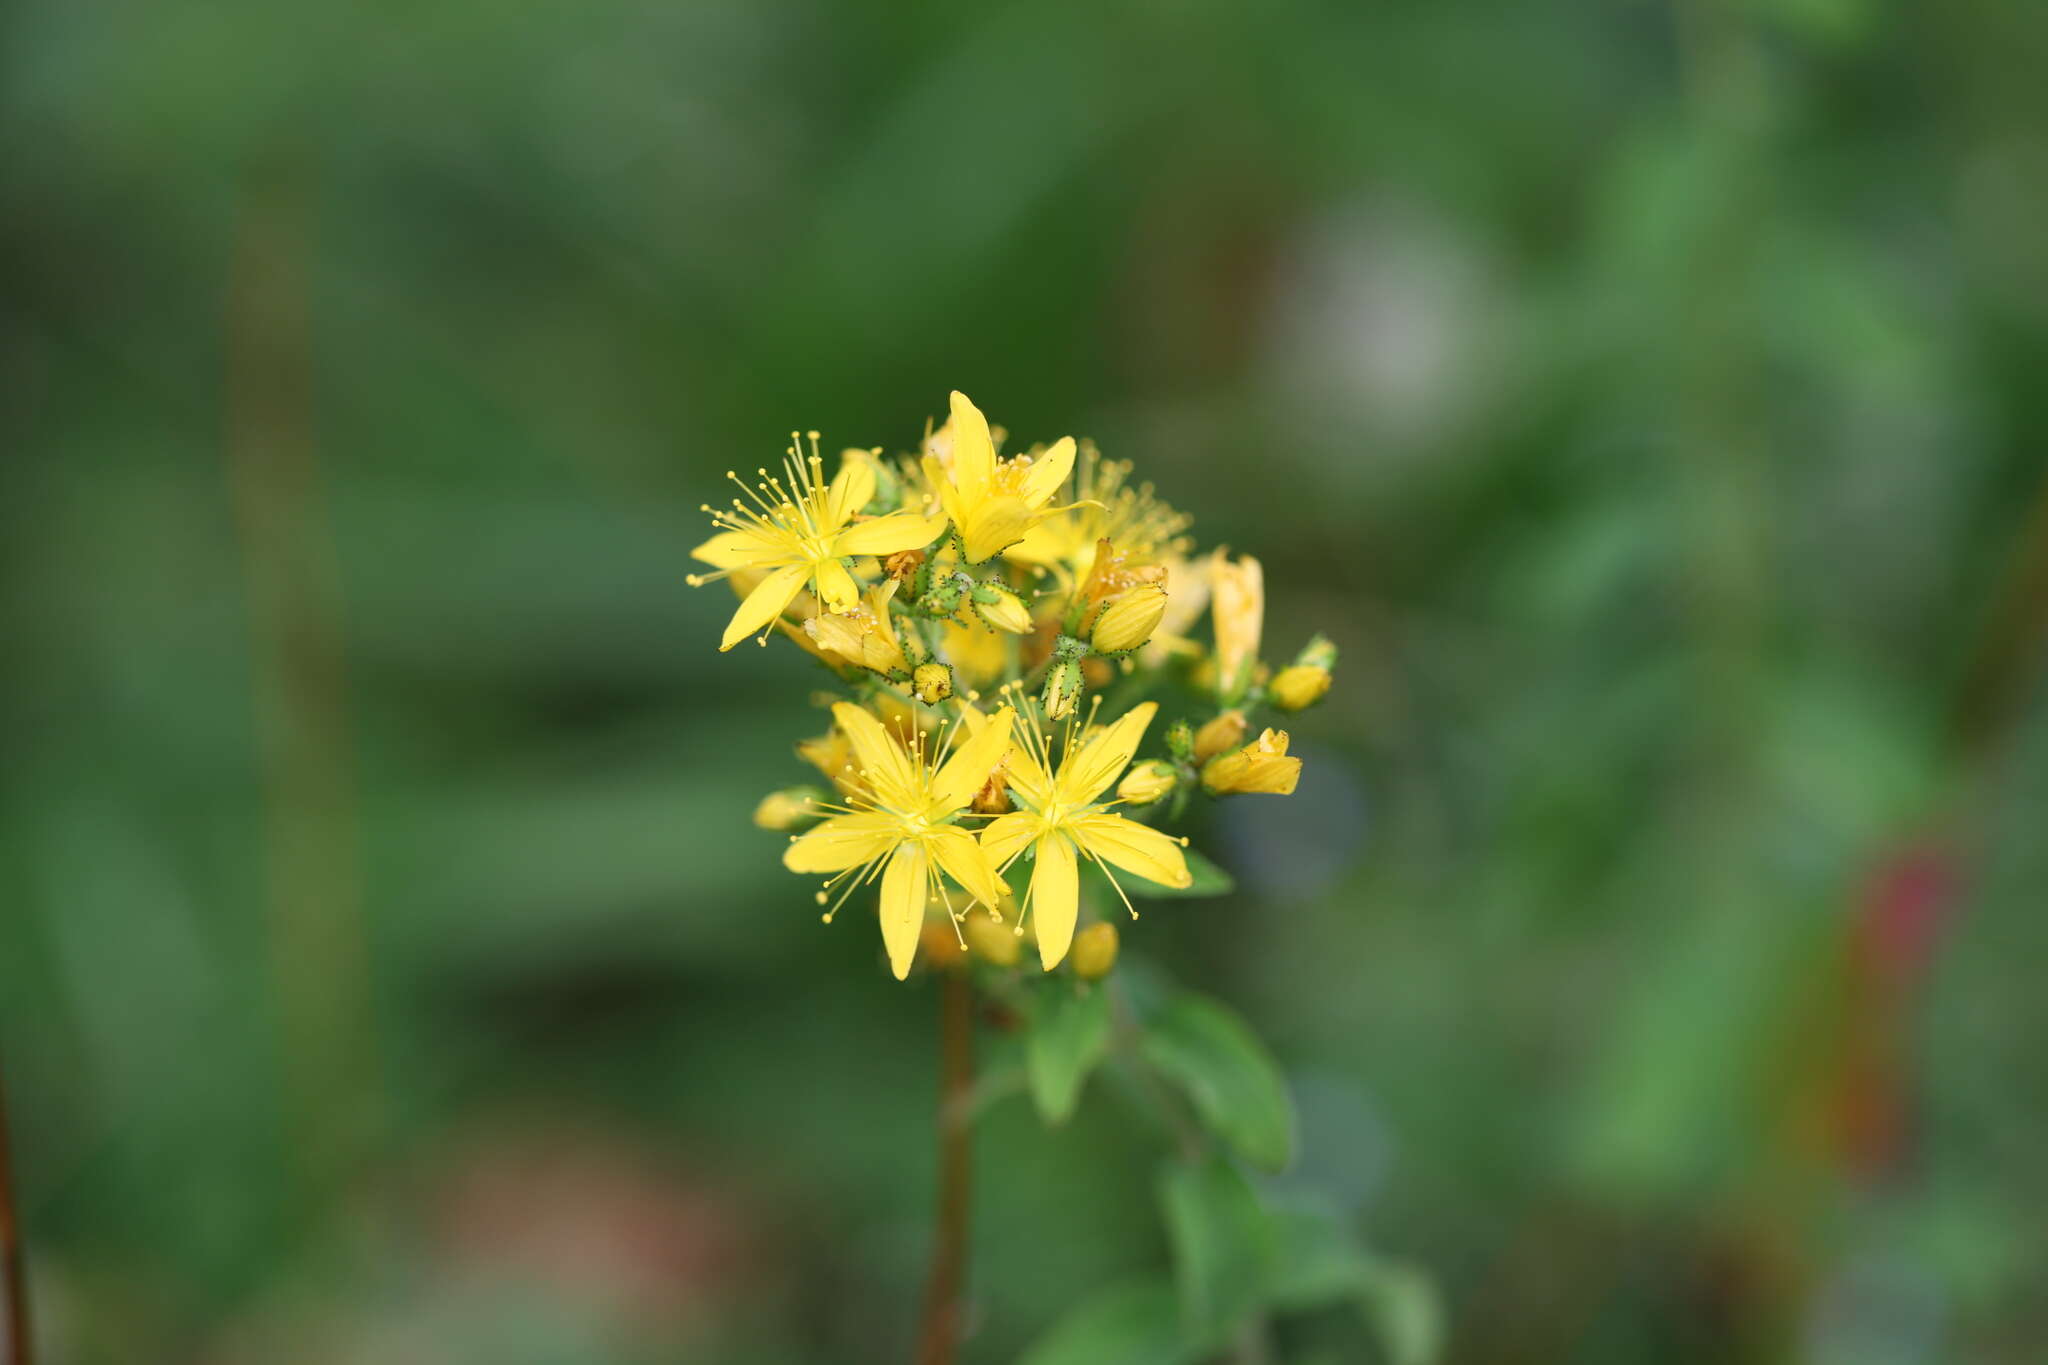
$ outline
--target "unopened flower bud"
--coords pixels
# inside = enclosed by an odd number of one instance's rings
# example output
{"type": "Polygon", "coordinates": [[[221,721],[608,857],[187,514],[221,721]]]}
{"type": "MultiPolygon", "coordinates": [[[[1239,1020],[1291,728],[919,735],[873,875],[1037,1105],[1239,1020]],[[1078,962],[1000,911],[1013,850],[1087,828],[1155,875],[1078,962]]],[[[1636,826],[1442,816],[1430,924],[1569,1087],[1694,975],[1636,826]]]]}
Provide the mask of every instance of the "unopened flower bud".
{"type": "Polygon", "coordinates": [[[1193,758],[1198,763],[1202,763],[1216,755],[1241,745],[1247,732],[1247,722],[1243,711],[1232,709],[1223,711],[1196,731],[1193,743],[1193,758]]]}
{"type": "Polygon", "coordinates": [[[1164,615],[1167,603],[1167,593],[1155,584],[1146,583],[1130,589],[1111,600],[1097,618],[1091,640],[1096,651],[1106,654],[1119,654],[1138,648],[1148,641],[1164,615]]]}
{"type": "Polygon", "coordinates": [[[1303,710],[1321,700],[1331,687],[1332,675],[1328,668],[1312,665],[1296,664],[1283,669],[1270,681],[1269,694],[1277,707],[1290,712],[1303,710]]]}
{"type": "Polygon", "coordinates": [[[1169,753],[1176,759],[1182,762],[1192,761],[1194,740],[1192,728],[1185,719],[1177,719],[1166,729],[1165,738],[1169,753]]]}
{"type": "Polygon", "coordinates": [[[1098,980],[1108,975],[1115,965],[1119,948],[1119,935],[1114,925],[1106,921],[1099,921],[1083,928],[1075,937],[1070,949],[1069,959],[1076,975],[1086,980],[1098,980]]]}
{"type": "Polygon", "coordinates": [[[1338,657],[1338,649],[1326,636],[1315,635],[1297,656],[1294,662],[1299,665],[1334,670],[1338,657]]]}
{"type": "Polygon", "coordinates": [[[979,908],[966,915],[962,926],[971,951],[978,957],[995,966],[1006,967],[1015,965],[1021,956],[1021,941],[1013,926],[979,908]]]}
{"type": "Polygon", "coordinates": [[[822,793],[814,787],[796,787],[769,793],[759,803],[753,812],[753,821],[759,828],[781,831],[796,829],[822,818],[824,813],[816,808],[816,804],[822,797],[822,793]]]}
{"type": "Polygon", "coordinates": [[[1028,634],[1032,628],[1031,616],[1021,598],[1008,588],[993,584],[981,584],[972,593],[974,611],[981,621],[993,628],[1012,634],[1028,634]]]}
{"type": "Polygon", "coordinates": [[[919,700],[927,704],[935,704],[953,696],[953,678],[950,666],[933,661],[918,665],[912,675],[913,692],[919,700]]]}
{"type": "Polygon", "coordinates": [[[1292,794],[1300,775],[1301,759],[1287,756],[1288,736],[1286,732],[1266,729],[1257,741],[1212,760],[1203,768],[1202,781],[1205,789],[1216,795],[1235,793],[1292,794]]]}
{"type": "Polygon", "coordinates": [[[1158,760],[1148,760],[1132,767],[1117,788],[1118,796],[1130,804],[1139,806],[1152,804],[1171,794],[1178,782],[1178,776],[1173,766],[1158,760]]]}
{"type": "Polygon", "coordinates": [[[1047,675],[1041,695],[1041,700],[1046,718],[1054,721],[1063,719],[1073,713],[1083,687],[1083,682],[1079,660],[1072,658],[1061,658],[1054,661],[1047,675]]]}
{"type": "Polygon", "coordinates": [[[949,970],[963,961],[966,955],[951,923],[944,919],[928,918],[920,928],[919,937],[921,954],[927,966],[934,971],[949,970]]]}

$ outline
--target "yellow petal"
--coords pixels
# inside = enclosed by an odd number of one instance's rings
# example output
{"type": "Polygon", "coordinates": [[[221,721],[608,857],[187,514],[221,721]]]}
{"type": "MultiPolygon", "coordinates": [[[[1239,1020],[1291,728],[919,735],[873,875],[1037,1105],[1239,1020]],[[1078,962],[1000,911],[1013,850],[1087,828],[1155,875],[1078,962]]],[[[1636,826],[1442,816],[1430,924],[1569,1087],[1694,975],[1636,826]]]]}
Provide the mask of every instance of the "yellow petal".
{"type": "Polygon", "coordinates": [[[842,702],[833,706],[833,718],[852,745],[856,767],[881,803],[904,809],[921,804],[922,792],[918,774],[909,757],[876,717],[860,707],[842,702]]]}
{"type": "Polygon", "coordinates": [[[963,394],[955,390],[950,395],[951,470],[953,483],[971,503],[983,496],[993,479],[995,471],[994,447],[985,415],[963,394]]]}
{"type": "Polygon", "coordinates": [[[893,973],[900,980],[906,977],[914,958],[927,897],[927,858],[922,845],[910,841],[898,847],[883,875],[880,893],[880,919],[883,938],[893,973]]]}
{"type": "Polygon", "coordinates": [[[1043,506],[1059,489],[1070,473],[1075,459],[1076,445],[1072,437],[1064,437],[1033,460],[1023,482],[1022,491],[1026,503],[1034,508],[1043,506]]]}
{"type": "Polygon", "coordinates": [[[980,837],[981,846],[992,868],[999,872],[1042,830],[1042,821],[1033,813],[1013,812],[997,817],[984,828],[980,837]]]}
{"type": "Polygon", "coordinates": [[[1186,888],[1192,881],[1180,843],[1155,829],[1112,813],[1097,813],[1071,822],[1069,828],[1083,849],[1095,857],[1142,878],[1174,888],[1186,888]]]}
{"type": "Polygon", "coordinates": [[[971,736],[957,746],[933,779],[932,792],[935,802],[949,812],[965,807],[986,782],[990,774],[1003,758],[1009,743],[1014,712],[1006,706],[984,725],[973,727],[971,736]]]}
{"type": "Polygon", "coordinates": [[[1078,912],[1078,879],[1074,846],[1062,833],[1050,832],[1039,838],[1030,895],[1042,965],[1046,971],[1052,970],[1066,954],[1074,933],[1078,912]]]}
{"type": "Polygon", "coordinates": [[[841,531],[833,541],[833,553],[843,556],[886,555],[927,545],[945,529],[945,517],[928,517],[905,512],[898,512],[856,523],[841,531]]]}
{"type": "Polygon", "coordinates": [[[787,558],[785,548],[752,531],[730,530],[716,534],[691,551],[692,556],[721,569],[734,569],[768,560],[787,558]]]}
{"type": "Polygon", "coordinates": [[[847,451],[842,457],[841,465],[827,489],[824,508],[826,528],[842,526],[855,514],[864,509],[873,496],[877,482],[874,467],[865,452],[847,451]]]}
{"type": "Polygon", "coordinates": [[[999,495],[971,503],[965,508],[965,520],[960,526],[965,558],[972,563],[980,563],[993,557],[1024,536],[1032,524],[1030,511],[1022,497],[999,495]]]}
{"type": "Polygon", "coordinates": [[[1149,701],[1140,704],[1086,742],[1077,753],[1063,761],[1057,780],[1058,799],[1069,806],[1091,802],[1111,785],[1127,766],[1157,709],[1157,704],[1149,701]]]}
{"type": "Polygon", "coordinates": [[[808,570],[803,565],[789,565],[775,570],[759,583],[740,604],[726,630],[720,646],[721,651],[729,650],[742,640],[754,634],[775,620],[788,606],[802,588],[808,576],[808,570]]]}
{"type": "Polygon", "coordinates": [[[828,819],[789,845],[782,858],[787,868],[797,873],[827,874],[866,864],[887,853],[899,838],[899,826],[893,818],[880,813],[857,813],[828,819]]]}
{"type": "Polygon", "coordinates": [[[940,826],[932,829],[926,838],[929,851],[938,864],[979,903],[994,908],[1005,890],[1004,884],[995,873],[987,853],[970,832],[958,826],[940,826]]]}
{"type": "Polygon", "coordinates": [[[844,565],[835,559],[818,562],[815,569],[817,590],[827,609],[835,613],[851,613],[860,603],[860,586],[844,565]]]}

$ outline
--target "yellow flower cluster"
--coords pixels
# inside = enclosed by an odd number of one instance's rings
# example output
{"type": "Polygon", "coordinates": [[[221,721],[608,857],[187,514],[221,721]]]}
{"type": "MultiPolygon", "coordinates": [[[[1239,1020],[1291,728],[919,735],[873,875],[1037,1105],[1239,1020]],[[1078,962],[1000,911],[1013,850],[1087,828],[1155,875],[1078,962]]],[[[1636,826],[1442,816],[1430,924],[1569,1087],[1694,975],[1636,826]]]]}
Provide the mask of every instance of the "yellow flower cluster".
{"type": "Polygon", "coordinates": [[[757,825],[792,832],[784,865],[828,878],[818,898],[828,922],[856,891],[876,883],[883,942],[895,976],[907,977],[921,948],[936,967],[974,960],[1007,968],[1028,931],[1048,972],[1070,956],[1083,976],[1104,975],[1116,961],[1116,932],[1104,921],[1076,933],[1103,886],[1136,917],[1125,888],[1189,892],[1196,881],[1186,843],[1153,827],[1179,819],[1191,794],[1292,793],[1301,770],[1284,731],[1267,728],[1251,740],[1248,716],[1261,706],[1300,711],[1329,692],[1336,650],[1320,636],[1276,674],[1260,661],[1264,579],[1257,559],[1194,555],[1188,519],[1130,480],[1130,467],[1069,438],[1002,457],[1003,433],[957,391],[946,421],[911,455],[849,448],[828,479],[816,432],[792,439],[779,473],[762,468],[725,510],[707,507],[717,532],[693,552],[714,569],[691,584],[726,579],[741,597],[719,647],[781,633],[834,672],[852,695],[831,704],[832,728],[797,749],[832,785],[770,793],[754,811],[757,825]],[[1161,707],[1155,691],[1187,713],[1164,730],[1164,753],[1132,763],[1161,707]],[[1211,644],[1190,635],[1207,609],[1211,644]]]}

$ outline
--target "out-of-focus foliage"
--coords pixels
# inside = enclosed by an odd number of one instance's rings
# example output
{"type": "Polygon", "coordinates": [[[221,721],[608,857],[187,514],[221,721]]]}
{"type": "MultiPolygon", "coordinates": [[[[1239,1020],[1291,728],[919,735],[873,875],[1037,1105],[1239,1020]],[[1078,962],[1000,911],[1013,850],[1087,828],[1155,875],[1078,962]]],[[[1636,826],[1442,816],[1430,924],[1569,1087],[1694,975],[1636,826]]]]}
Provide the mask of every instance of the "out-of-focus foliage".
{"type": "MultiPolygon", "coordinates": [[[[0,836],[0,1051],[50,1360],[863,1361],[906,1356],[928,1235],[934,992],[889,983],[865,924],[824,929],[747,815],[758,794],[806,775],[781,749],[806,682],[757,650],[711,651],[729,601],[682,585],[710,481],[775,456],[792,426],[912,441],[958,386],[1023,431],[1074,430],[1170,486],[1207,541],[1257,550],[1276,585],[1270,639],[1329,631],[1345,660],[1330,698],[1292,725],[1300,793],[1227,807],[1206,840],[1239,884],[1227,897],[1146,901],[1143,951],[1242,1010],[1285,1067],[1299,1112],[1298,1158],[1260,1197],[1311,1190],[1357,1264],[1264,1346],[1285,1362],[1444,1350],[1453,1361],[2032,1360],[2043,1334],[2048,916],[2047,504],[2048,26],[2031,4],[1794,0],[1505,6],[742,4],[16,5],[0,20],[0,128],[9,149],[0,508],[7,694],[0,836]]],[[[972,1360],[1055,1359],[1077,1311],[1143,1345],[1186,1252],[1160,1240],[1155,1136],[1094,1097],[1049,1130],[1023,1088],[989,1102],[978,1152],[972,1360]]]]}

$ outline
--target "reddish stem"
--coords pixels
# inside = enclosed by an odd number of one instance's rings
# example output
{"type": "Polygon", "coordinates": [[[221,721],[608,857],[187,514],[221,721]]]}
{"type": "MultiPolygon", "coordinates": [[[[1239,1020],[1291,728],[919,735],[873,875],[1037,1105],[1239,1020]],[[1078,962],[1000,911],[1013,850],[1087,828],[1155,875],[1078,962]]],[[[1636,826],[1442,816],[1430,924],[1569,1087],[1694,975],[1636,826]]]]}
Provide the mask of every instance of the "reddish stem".
{"type": "Polygon", "coordinates": [[[940,1000],[941,1080],[938,1103],[939,1175],[933,1255],[916,1359],[919,1365],[952,1365],[960,1335],[968,1244],[971,1179],[971,1116],[973,1004],[971,987],[964,973],[944,973],[940,1000]]]}

